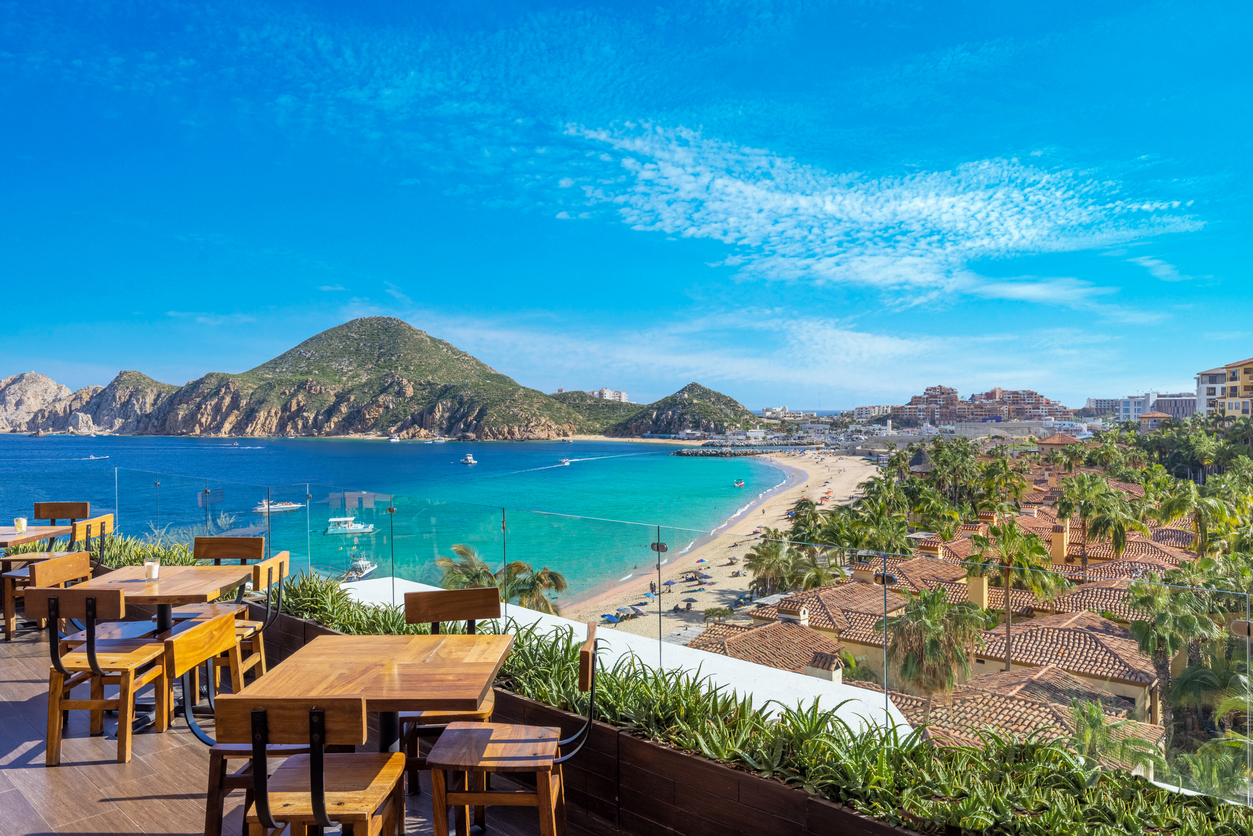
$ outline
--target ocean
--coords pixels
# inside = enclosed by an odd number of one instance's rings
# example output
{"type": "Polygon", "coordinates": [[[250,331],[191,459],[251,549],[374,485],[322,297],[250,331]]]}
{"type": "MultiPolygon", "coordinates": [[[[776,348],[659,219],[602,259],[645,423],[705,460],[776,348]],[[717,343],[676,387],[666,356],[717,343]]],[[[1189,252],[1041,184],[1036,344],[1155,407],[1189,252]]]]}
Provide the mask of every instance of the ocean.
{"type": "Polygon", "coordinates": [[[453,545],[468,545],[494,569],[514,560],[560,572],[570,586],[563,599],[617,582],[653,566],[656,543],[666,544],[661,559],[669,561],[787,480],[783,470],[761,460],[675,457],[673,445],[601,441],[444,443],[334,439],[208,439],[152,437],[31,437],[0,434],[0,521],[30,515],[35,501],[89,500],[94,513],[115,512],[120,534],[186,540],[202,534],[259,534],[269,537],[272,550],[290,550],[294,566],[335,574],[345,572],[354,561],[377,564],[376,575],[438,583],[435,557],[453,555],[453,545]],[[288,513],[255,514],[255,506],[268,498],[271,502],[290,501],[301,507],[288,513]],[[330,519],[347,517],[371,531],[327,534],[330,519]],[[469,452],[479,463],[471,467],[458,462],[469,452]]]}

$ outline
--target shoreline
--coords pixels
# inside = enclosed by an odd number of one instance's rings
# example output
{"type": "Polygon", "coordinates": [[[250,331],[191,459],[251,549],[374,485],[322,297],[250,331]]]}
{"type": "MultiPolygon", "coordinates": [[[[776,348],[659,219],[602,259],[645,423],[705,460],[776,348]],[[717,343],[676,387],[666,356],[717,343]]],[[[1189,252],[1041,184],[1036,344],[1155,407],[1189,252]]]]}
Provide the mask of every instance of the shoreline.
{"type": "MultiPolygon", "coordinates": [[[[619,607],[640,606],[648,614],[620,622],[615,628],[639,635],[658,636],[703,624],[703,611],[715,607],[729,607],[750,591],[751,575],[733,575],[742,569],[741,559],[757,538],[753,529],[766,527],[783,528],[788,526],[787,512],[805,495],[816,501],[829,490],[833,505],[850,501],[857,484],[878,472],[878,466],[854,457],[811,451],[799,454],[771,454],[761,457],[788,474],[787,480],[709,533],[700,537],[684,553],[655,571],[631,576],[627,580],[590,590],[566,601],[556,601],[564,617],[585,621],[599,621],[602,614],[616,613],[619,607]],[[696,568],[711,576],[706,587],[682,581],[680,577],[696,568]],[[668,599],[663,591],[654,599],[646,598],[650,582],[679,593],[668,599]],[[673,612],[675,602],[686,608],[688,599],[694,599],[691,611],[673,612]],[[675,581],[669,588],[663,584],[668,580],[675,581]]],[[[749,624],[743,608],[727,621],[749,624]]]]}

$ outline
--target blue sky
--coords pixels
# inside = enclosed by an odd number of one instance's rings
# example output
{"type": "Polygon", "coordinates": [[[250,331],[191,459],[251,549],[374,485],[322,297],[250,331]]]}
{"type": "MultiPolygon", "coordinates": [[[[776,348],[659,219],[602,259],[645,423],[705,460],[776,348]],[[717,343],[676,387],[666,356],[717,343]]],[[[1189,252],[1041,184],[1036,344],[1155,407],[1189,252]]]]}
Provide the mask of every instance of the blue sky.
{"type": "Polygon", "coordinates": [[[365,2],[345,4],[101,2],[9,4],[0,36],[0,189],[0,265],[7,317],[0,339],[0,376],[35,369],[73,387],[105,382],[127,367],[179,385],[210,371],[244,371],[339,321],[366,314],[397,315],[537,389],[615,387],[649,401],[696,379],[756,407],[768,404],[831,408],[901,400],[927,386],[1032,388],[1070,404],[1147,389],[1190,389],[1195,371],[1253,355],[1249,276],[1251,79],[1247,55],[1253,12],[1243,3],[762,2],[603,3],[365,2]]]}

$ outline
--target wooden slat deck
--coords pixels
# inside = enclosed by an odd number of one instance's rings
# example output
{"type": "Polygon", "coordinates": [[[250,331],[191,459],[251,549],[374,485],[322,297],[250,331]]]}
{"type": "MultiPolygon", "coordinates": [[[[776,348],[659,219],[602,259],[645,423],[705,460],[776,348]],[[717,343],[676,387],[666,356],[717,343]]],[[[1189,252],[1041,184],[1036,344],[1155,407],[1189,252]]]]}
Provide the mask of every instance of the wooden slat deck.
{"type": "MultiPolygon", "coordinates": [[[[0,812],[0,836],[31,836],[35,834],[201,834],[209,751],[189,733],[180,717],[172,731],[158,735],[149,730],[134,735],[132,762],[116,764],[116,741],[109,737],[89,737],[87,712],[70,712],[61,767],[44,767],[48,667],[46,643],[32,630],[21,630],[13,642],[0,646],[0,812]]],[[[501,807],[489,810],[489,831],[500,836],[539,836],[538,820],[534,809],[501,807]]],[[[407,834],[432,835],[429,775],[423,772],[423,795],[408,797],[407,834]]],[[[238,834],[241,828],[242,792],[229,797],[224,834],[238,834]]],[[[571,821],[566,832],[572,836],[592,836],[613,831],[602,826],[590,831],[571,821]]],[[[106,732],[115,728],[115,718],[106,717],[106,732]]],[[[204,718],[205,729],[212,735],[212,720],[204,718]]],[[[495,780],[504,788],[510,786],[503,777],[495,780]]],[[[373,740],[363,749],[373,752],[373,740]]]]}

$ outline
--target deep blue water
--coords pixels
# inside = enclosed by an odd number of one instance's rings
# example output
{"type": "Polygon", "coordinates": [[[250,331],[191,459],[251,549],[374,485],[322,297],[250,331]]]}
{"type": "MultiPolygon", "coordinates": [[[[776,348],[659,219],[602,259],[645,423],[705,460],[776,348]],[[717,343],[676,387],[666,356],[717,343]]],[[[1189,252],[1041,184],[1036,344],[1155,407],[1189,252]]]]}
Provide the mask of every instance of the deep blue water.
{"type": "Polygon", "coordinates": [[[494,566],[506,559],[548,566],[567,577],[573,594],[617,579],[652,564],[650,544],[659,538],[676,554],[785,479],[781,470],[754,459],[674,458],[671,446],[608,442],[510,442],[433,444],[329,439],[239,439],[218,439],[1,435],[0,440],[0,520],[30,515],[34,501],[89,499],[95,512],[115,512],[121,534],[185,539],[211,531],[268,535],[273,550],[289,549],[296,564],[333,572],[344,571],[356,551],[381,566],[379,573],[428,581],[438,580],[434,557],[451,555],[452,544],[469,544],[494,566]],[[327,535],[327,519],[344,515],[376,527],[365,535],[327,535]],[[306,506],[295,512],[265,516],[251,511],[267,495],[271,501],[293,501],[306,506]],[[472,468],[458,462],[469,451],[480,463],[472,468]]]}

